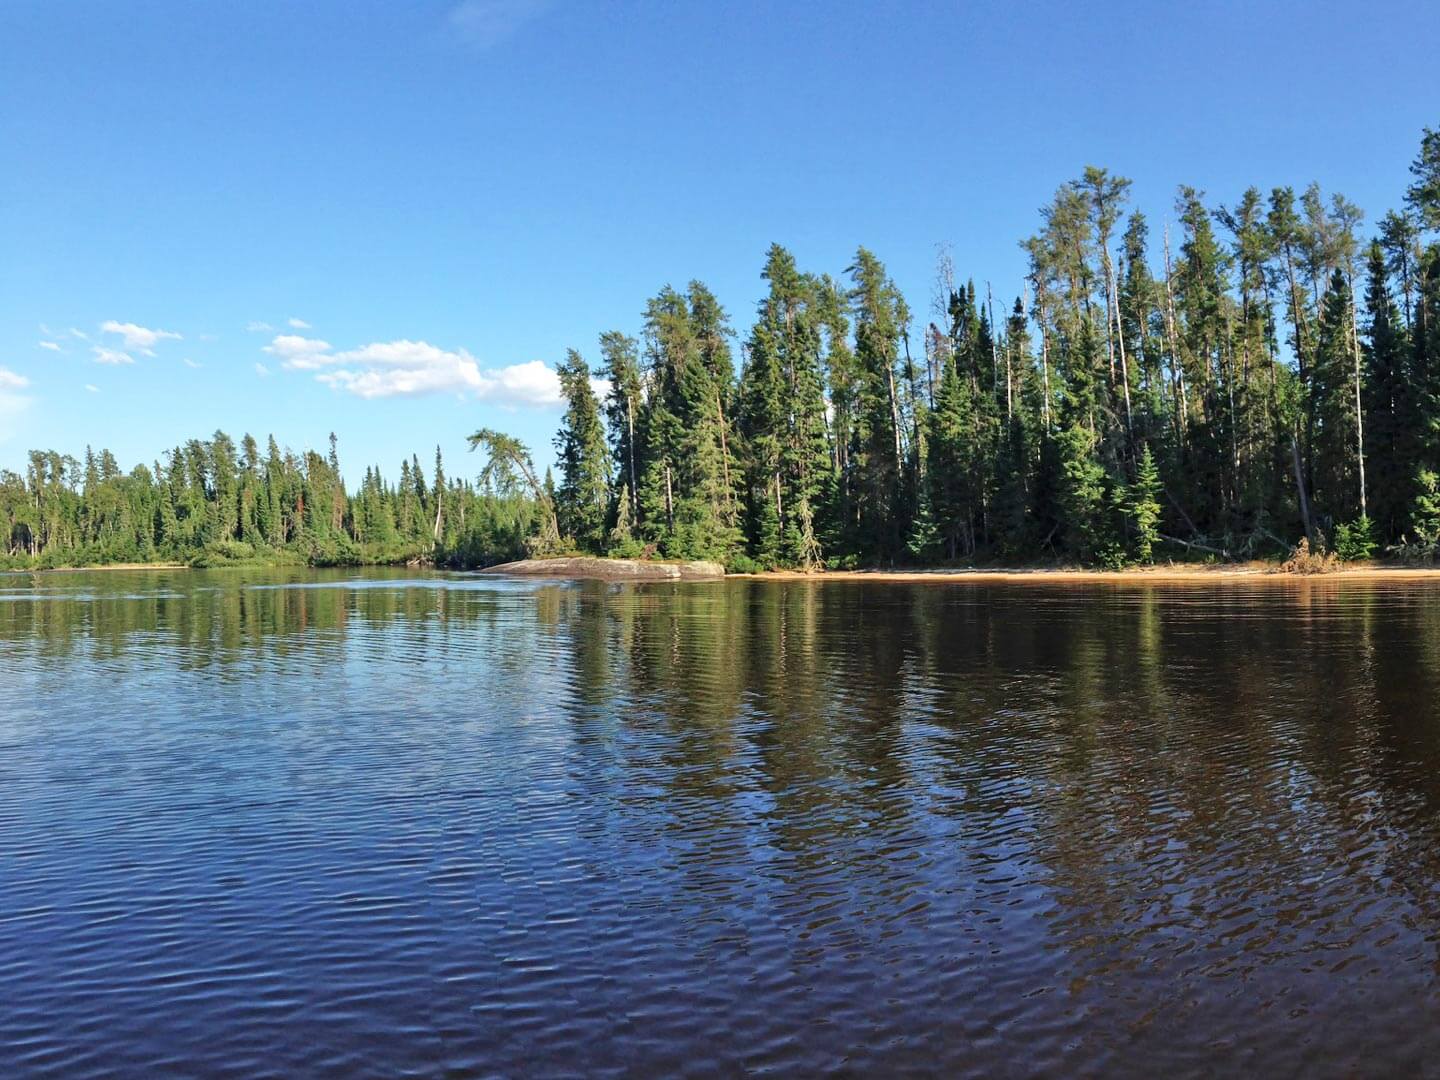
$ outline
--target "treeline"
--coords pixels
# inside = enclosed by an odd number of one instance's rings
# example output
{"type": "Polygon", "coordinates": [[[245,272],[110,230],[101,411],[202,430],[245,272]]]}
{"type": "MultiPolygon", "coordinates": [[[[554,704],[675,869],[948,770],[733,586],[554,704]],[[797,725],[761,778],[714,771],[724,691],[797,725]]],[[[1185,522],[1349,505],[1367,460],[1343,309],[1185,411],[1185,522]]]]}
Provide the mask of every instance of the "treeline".
{"type": "Polygon", "coordinates": [[[1429,558],[1440,541],[1440,204],[1440,132],[1426,130],[1402,204],[1362,237],[1362,212],[1338,193],[1250,188],[1232,205],[1212,205],[1192,187],[1178,189],[1176,230],[1155,235],[1142,213],[1126,209],[1130,181],[1095,167],[1060,188],[1028,240],[1029,272],[1023,293],[1006,303],[961,277],[943,254],[931,319],[918,320],[876,256],[862,247],[842,279],[801,272],[787,250],[772,246],[762,275],[769,289],[734,361],[735,332],[713,294],[699,281],[649,300],[640,336],[602,334],[598,372],[572,350],[560,371],[568,409],[556,442],[560,484],[546,490],[520,448],[489,431],[476,434],[497,461],[521,468],[540,506],[541,545],[610,553],[717,558],[735,567],[994,559],[1122,564],[1166,554],[1232,558],[1282,555],[1301,538],[1352,559],[1382,552],[1429,558]],[[592,373],[610,383],[603,401],[590,389],[592,373]]]}
{"type": "Polygon", "coordinates": [[[573,349],[558,369],[567,410],[555,442],[559,479],[538,473],[525,446],[495,430],[474,434],[490,458],[477,484],[445,478],[439,456],[429,479],[413,457],[392,486],[372,467],[356,492],[346,491],[335,451],[299,455],[222,435],[178,447],[163,461],[122,475],[111,455],[32,453],[26,476],[0,472],[0,557],[19,565],[183,559],[202,563],[253,558],[331,563],[426,561],[473,566],[539,550],[715,559],[735,568],[971,561],[1062,561],[1114,565],[1166,556],[1229,558],[1283,556],[1299,539],[1346,557],[1435,558],[1440,540],[1440,131],[1425,130],[1401,204],[1363,236],[1363,212],[1338,193],[1249,188],[1231,205],[1211,205],[1192,187],[1178,189],[1175,227],[1155,236],[1142,213],[1126,208],[1130,181],[1095,167],[1059,188],[1024,247],[1030,268],[1020,296],[1001,301],[941,257],[929,318],[917,318],[875,255],[862,247],[842,277],[802,272],[786,249],[772,245],[762,275],[769,288],[735,358],[737,334],[715,296],[698,280],[650,299],[639,335],[602,333],[597,370],[573,349]]]}
{"type": "Polygon", "coordinates": [[[253,562],[323,565],[433,561],[443,565],[481,565],[521,555],[526,537],[535,533],[535,501],[499,478],[477,484],[447,477],[438,448],[430,475],[415,457],[401,463],[398,484],[385,482],[378,467],[368,468],[357,491],[346,491],[333,433],[328,454],[282,450],[271,436],[264,454],[249,434],[238,445],[221,431],[209,440],[190,440],[153,464],[122,473],[110,451],[86,452],[83,462],[56,452],[31,451],[26,475],[0,471],[0,561],[13,568],[167,561],[206,565],[253,562]]]}

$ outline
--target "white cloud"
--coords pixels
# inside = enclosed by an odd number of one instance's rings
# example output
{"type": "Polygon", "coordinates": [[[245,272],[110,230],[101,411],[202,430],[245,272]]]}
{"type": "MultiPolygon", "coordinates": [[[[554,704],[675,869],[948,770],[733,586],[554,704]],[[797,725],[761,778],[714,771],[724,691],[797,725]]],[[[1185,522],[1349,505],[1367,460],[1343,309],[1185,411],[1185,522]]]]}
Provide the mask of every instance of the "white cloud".
{"type": "Polygon", "coordinates": [[[99,389],[96,385],[92,384],[85,384],[84,389],[91,393],[100,393],[99,389]]]}
{"type": "Polygon", "coordinates": [[[134,364],[133,358],[125,352],[98,345],[94,345],[92,349],[96,363],[112,365],[134,364]]]}
{"type": "Polygon", "coordinates": [[[186,357],[181,360],[186,366],[193,369],[197,369],[203,367],[200,363],[188,357],[186,357]]]}
{"type": "Polygon", "coordinates": [[[540,16],[551,4],[551,0],[463,0],[450,11],[448,20],[451,26],[466,43],[481,49],[489,48],[509,36],[526,23],[540,16]]]}
{"type": "Polygon", "coordinates": [[[262,350],[272,355],[279,357],[287,368],[301,370],[319,367],[332,362],[326,354],[330,353],[332,346],[324,340],[307,338],[299,335],[278,335],[262,350]]]}
{"type": "Polygon", "coordinates": [[[43,340],[38,343],[39,347],[49,351],[60,352],[64,351],[59,344],[53,341],[43,341],[43,340]]]}
{"type": "Polygon", "coordinates": [[[271,324],[261,321],[250,321],[246,327],[246,332],[259,333],[273,332],[275,328],[271,324]]]}
{"type": "Polygon", "coordinates": [[[307,322],[297,317],[292,317],[287,320],[287,324],[292,328],[300,330],[306,330],[311,329],[311,325],[307,322]]]}
{"type": "MultiPolygon", "coordinates": [[[[29,378],[4,368],[0,368],[0,418],[12,419],[19,416],[28,409],[32,401],[30,397],[18,392],[29,386],[29,378]]],[[[18,430],[11,423],[0,424],[0,442],[5,442],[18,430]]]]}
{"type": "Polygon", "coordinates": [[[555,371],[538,359],[482,372],[485,382],[477,396],[504,404],[546,406],[559,404],[561,400],[559,378],[555,371]]]}
{"type": "Polygon", "coordinates": [[[422,341],[397,340],[390,342],[369,344],[360,348],[327,356],[306,357],[304,367],[336,366],[337,370],[318,376],[320,381],[365,398],[376,398],[431,393],[468,392],[483,396],[494,387],[493,380],[483,373],[475,359],[467,352],[446,350],[422,341]]]}
{"type": "Polygon", "coordinates": [[[254,366],[255,371],[257,375],[263,378],[270,376],[270,370],[262,363],[257,362],[254,366]]]}
{"type": "Polygon", "coordinates": [[[560,402],[559,378],[553,369],[538,360],[496,368],[483,368],[466,349],[448,350],[424,341],[401,340],[371,343],[355,349],[334,352],[326,341],[293,335],[279,335],[263,351],[281,358],[286,370],[317,371],[317,381],[366,399],[437,393],[455,393],[508,406],[549,407],[560,402]]]}
{"type": "Polygon", "coordinates": [[[153,346],[163,340],[180,340],[182,335],[171,331],[152,329],[132,323],[122,323],[112,320],[101,323],[100,329],[104,332],[121,336],[127,349],[135,350],[147,356],[153,355],[153,346]]]}

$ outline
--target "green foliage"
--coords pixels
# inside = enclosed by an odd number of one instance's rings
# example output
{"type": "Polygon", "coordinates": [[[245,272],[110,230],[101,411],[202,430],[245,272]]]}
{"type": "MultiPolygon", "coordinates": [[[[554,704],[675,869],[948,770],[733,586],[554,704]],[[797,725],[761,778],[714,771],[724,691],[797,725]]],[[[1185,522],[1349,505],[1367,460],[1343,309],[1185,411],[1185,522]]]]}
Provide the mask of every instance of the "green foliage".
{"type": "Polygon", "coordinates": [[[1143,451],[1137,469],[1135,482],[1128,489],[1125,509],[1129,516],[1134,529],[1134,550],[1136,559],[1144,564],[1153,561],[1153,549],[1159,538],[1159,524],[1161,516],[1159,497],[1162,489],[1157,465],[1148,445],[1143,451]]]}
{"type": "Polygon", "coordinates": [[[578,352],[570,350],[558,373],[567,408],[555,442],[562,478],[555,498],[560,531],[573,539],[583,551],[594,553],[602,551],[606,537],[606,520],[609,509],[609,459],[599,406],[590,382],[591,372],[578,352]]]}
{"type": "Polygon", "coordinates": [[[1373,522],[1368,516],[1362,515],[1353,522],[1338,524],[1335,529],[1333,548],[1335,555],[1342,561],[1348,562],[1369,560],[1379,545],[1374,536],[1373,522]]]}
{"type": "MultiPolygon", "coordinates": [[[[438,455],[430,474],[412,454],[392,483],[372,464],[353,488],[344,481],[336,445],[302,454],[219,433],[185,442],[125,475],[108,452],[32,451],[21,473],[0,472],[0,561],[9,566],[172,560],[217,565],[280,559],[319,563],[424,560],[457,567],[570,548],[633,557],[708,558],[737,567],[848,567],[918,560],[1064,559],[1102,565],[1152,561],[1162,525],[1197,558],[1274,550],[1277,536],[1333,537],[1340,558],[1365,558],[1382,549],[1431,558],[1440,544],[1440,243],[1423,246],[1440,228],[1440,132],[1425,130],[1402,207],[1381,217],[1373,242],[1361,244],[1360,211],[1340,194],[1250,187],[1226,207],[1188,186],[1177,191],[1178,230],[1153,236],[1142,215],[1127,212],[1128,181],[1096,166],[1060,186],[1023,247],[1030,263],[1023,291],[997,319],[990,285],[960,280],[943,254],[930,314],[916,319],[877,254],[860,247],[843,278],[801,271],[789,250],[771,244],[761,273],[767,290],[745,335],[737,381],[729,316],[703,282],[660,289],[647,303],[635,337],[614,329],[600,336],[604,401],[595,398],[588,364],[573,350],[558,367],[566,411],[556,442],[557,486],[512,435],[482,428],[469,441],[486,456],[476,483],[448,479],[438,455]]],[[[1299,566],[1336,562],[1308,545],[1299,566]]]]}
{"type": "Polygon", "coordinates": [[[1440,130],[1427,128],[1423,132],[1421,148],[1410,169],[1414,181],[1405,194],[1407,203],[1428,229],[1440,230],[1440,130]]]}
{"type": "Polygon", "coordinates": [[[1094,560],[1111,547],[1114,539],[1109,528],[1107,475],[1094,456],[1092,436],[1082,425],[1074,424],[1060,434],[1061,459],[1060,474],[1061,478],[1060,503],[1066,524],[1065,543],[1070,552],[1082,562],[1094,560]]]}
{"type": "Polygon", "coordinates": [[[1440,546],[1440,474],[1423,467],[1417,471],[1417,490],[1412,511],[1412,520],[1415,537],[1422,546],[1430,552],[1440,546]]]}
{"type": "Polygon", "coordinates": [[[446,479],[437,453],[434,483],[427,483],[415,458],[402,463],[399,483],[392,486],[371,466],[357,491],[346,492],[334,439],[328,454],[283,452],[272,437],[263,458],[255,439],[245,435],[238,446],[221,431],[208,440],[191,440],[151,467],[141,465],[125,475],[108,451],[87,451],[83,462],[54,452],[31,452],[26,476],[0,471],[0,567],[35,568],[139,562],[177,562],[199,567],[247,565],[349,565],[433,559],[447,565],[478,565],[517,555],[536,518],[534,502],[523,495],[446,479]]]}
{"type": "Polygon", "coordinates": [[[769,282],[770,293],[760,304],[759,317],[748,342],[747,363],[740,379],[738,408],[739,432],[743,439],[744,517],[749,551],[765,565],[816,566],[822,558],[819,521],[833,517],[834,475],[827,428],[821,359],[822,337],[816,280],[800,274],[789,251],[772,244],[762,276],[769,282]]]}
{"type": "Polygon", "coordinates": [[[773,564],[764,563],[742,553],[735,553],[725,565],[727,573],[744,574],[757,573],[773,568],[773,564]]]}

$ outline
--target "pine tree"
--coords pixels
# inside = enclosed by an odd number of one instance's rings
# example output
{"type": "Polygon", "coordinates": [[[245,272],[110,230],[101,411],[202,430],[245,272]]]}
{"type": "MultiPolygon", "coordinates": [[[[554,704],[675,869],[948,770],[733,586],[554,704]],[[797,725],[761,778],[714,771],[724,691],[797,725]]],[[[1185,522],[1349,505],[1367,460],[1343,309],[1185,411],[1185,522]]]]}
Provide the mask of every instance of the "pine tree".
{"type": "Polygon", "coordinates": [[[1129,487],[1126,510],[1135,529],[1134,550],[1138,562],[1147,563],[1153,561],[1153,549],[1159,538],[1159,524],[1161,516],[1160,494],[1162,490],[1157,465],[1148,444],[1143,450],[1136,469],[1136,481],[1129,487]]]}
{"type": "Polygon", "coordinates": [[[733,490],[727,479],[728,438],[719,405],[724,397],[722,363],[713,339],[729,335],[723,311],[709,308],[704,287],[692,282],[691,293],[701,299],[703,340],[697,333],[687,297],[667,287],[647,305],[645,336],[649,388],[641,427],[643,464],[638,492],[643,531],[667,556],[727,561],[739,548],[741,540],[733,490]]]}
{"type": "Polygon", "coordinates": [[[1394,542],[1406,531],[1408,510],[1416,494],[1413,464],[1420,450],[1417,434],[1420,404],[1409,368],[1407,332],[1390,293],[1384,250],[1378,240],[1371,243],[1367,259],[1366,309],[1369,317],[1365,343],[1365,435],[1368,475],[1371,485],[1370,513],[1380,536],[1394,542]]]}
{"type": "Polygon", "coordinates": [[[849,296],[855,329],[854,371],[855,377],[855,427],[850,465],[853,475],[852,489],[857,507],[856,548],[878,560],[893,559],[901,550],[901,539],[908,530],[899,496],[906,483],[895,369],[900,331],[898,292],[878,258],[862,246],[849,270],[853,285],[849,296]]]}
{"type": "Polygon", "coordinates": [[[770,287],[749,340],[740,390],[741,431],[746,443],[746,521],[750,552],[761,564],[813,567],[822,557],[817,519],[824,519],[834,492],[832,458],[828,437],[820,353],[822,337],[816,314],[816,282],[800,274],[790,253],[778,245],[771,245],[763,275],[770,287]]]}
{"type": "Polygon", "coordinates": [[[601,334],[602,374],[609,386],[605,403],[605,417],[619,489],[632,494],[638,490],[641,464],[639,429],[644,408],[644,391],[640,366],[638,344],[634,339],[615,330],[601,334]]]}
{"type": "Polygon", "coordinates": [[[1318,509],[1334,523],[1355,519],[1360,513],[1356,418],[1354,404],[1350,287],[1342,271],[1334,270],[1324,300],[1319,323],[1310,390],[1309,412],[1313,419],[1314,500],[1318,509]]]}
{"type": "Polygon", "coordinates": [[[605,547],[606,521],[609,508],[609,461],[599,404],[590,383],[590,369],[578,352],[572,349],[557,370],[567,406],[555,444],[561,475],[556,507],[561,535],[569,536],[584,550],[599,553],[605,547]]]}
{"type": "Polygon", "coordinates": [[[933,532],[947,559],[974,555],[973,517],[975,489],[973,482],[974,402],[969,379],[961,377],[959,370],[960,358],[953,352],[943,363],[934,407],[929,413],[928,422],[925,512],[931,519],[925,530],[933,532]]]}
{"type": "Polygon", "coordinates": [[[746,450],[746,530],[750,554],[764,567],[776,567],[783,563],[782,522],[785,505],[785,490],[782,478],[784,441],[788,438],[780,338],[784,323],[776,317],[772,300],[761,303],[761,319],[754,325],[746,350],[746,362],[740,385],[740,423],[746,450]]]}

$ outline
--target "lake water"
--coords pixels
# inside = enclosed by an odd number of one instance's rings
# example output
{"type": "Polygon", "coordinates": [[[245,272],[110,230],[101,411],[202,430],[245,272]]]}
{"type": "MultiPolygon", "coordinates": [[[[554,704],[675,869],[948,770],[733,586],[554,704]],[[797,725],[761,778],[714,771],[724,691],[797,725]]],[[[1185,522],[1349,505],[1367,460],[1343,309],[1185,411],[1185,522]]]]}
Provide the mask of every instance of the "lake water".
{"type": "Polygon", "coordinates": [[[1307,581],[1171,587],[757,582],[621,586],[405,573],[224,571],[0,576],[0,1074],[9,1077],[532,1075],[939,1074],[948,1076],[1437,1075],[1440,1048],[1440,584],[1307,581]]]}

